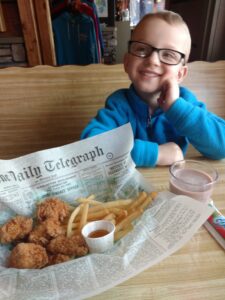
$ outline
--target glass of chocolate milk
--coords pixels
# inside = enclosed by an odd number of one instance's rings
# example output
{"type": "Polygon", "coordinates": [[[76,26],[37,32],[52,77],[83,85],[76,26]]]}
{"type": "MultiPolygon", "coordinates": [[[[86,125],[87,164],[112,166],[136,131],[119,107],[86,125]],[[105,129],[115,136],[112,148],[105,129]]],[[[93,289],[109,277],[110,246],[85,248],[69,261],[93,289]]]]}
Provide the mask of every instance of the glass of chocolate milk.
{"type": "Polygon", "coordinates": [[[171,165],[169,169],[170,173],[170,191],[176,194],[180,194],[188,196],[205,203],[208,203],[212,194],[214,186],[218,179],[218,174],[216,170],[210,165],[206,163],[201,162],[192,160],[182,160],[175,163],[171,165]]]}

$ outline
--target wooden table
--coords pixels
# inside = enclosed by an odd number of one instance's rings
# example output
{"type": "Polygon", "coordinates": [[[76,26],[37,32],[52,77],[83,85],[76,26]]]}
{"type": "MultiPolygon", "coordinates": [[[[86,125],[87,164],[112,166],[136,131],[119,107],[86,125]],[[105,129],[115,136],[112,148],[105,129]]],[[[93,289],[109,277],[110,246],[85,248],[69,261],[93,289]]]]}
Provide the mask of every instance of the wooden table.
{"type": "MultiPolygon", "coordinates": [[[[40,66],[33,68],[9,68],[0,70],[0,159],[8,159],[39,150],[63,145],[78,140],[82,130],[89,120],[104,103],[107,95],[116,90],[128,86],[129,81],[122,65],[108,66],[99,64],[84,67],[76,66],[67,66],[56,68],[45,66],[40,66]]],[[[154,300],[164,299],[169,300],[191,300],[200,299],[221,300],[225,299],[225,252],[209,234],[203,226],[184,247],[160,263],[119,285],[91,299],[95,300],[116,299],[154,300]]],[[[202,101],[206,103],[209,110],[225,118],[225,60],[213,63],[205,62],[194,62],[189,64],[189,75],[185,80],[184,85],[191,89],[198,97],[202,101]]],[[[216,167],[220,175],[220,179],[214,191],[213,199],[217,207],[225,214],[225,160],[221,161],[207,161],[216,167]]],[[[154,185],[156,190],[160,191],[168,189],[168,167],[157,168],[140,170],[147,179],[154,185]]],[[[190,152],[188,158],[206,160],[194,152],[190,152]]]]}
{"type": "MultiPolygon", "coordinates": [[[[162,299],[169,300],[191,300],[200,299],[204,300],[208,299],[213,300],[219,299],[221,300],[225,299],[225,252],[203,226],[202,226],[189,242],[178,251],[161,262],[134,277],[107,291],[89,299],[96,300],[115,299],[156,300],[162,299]]],[[[220,178],[217,184],[212,197],[218,209],[225,214],[225,160],[217,161],[211,161],[206,159],[191,151],[187,157],[207,162],[213,166],[218,170],[220,178]]],[[[169,174],[168,167],[159,167],[152,169],[148,168],[139,170],[155,187],[156,191],[162,191],[168,189],[168,182],[169,174]]]]}

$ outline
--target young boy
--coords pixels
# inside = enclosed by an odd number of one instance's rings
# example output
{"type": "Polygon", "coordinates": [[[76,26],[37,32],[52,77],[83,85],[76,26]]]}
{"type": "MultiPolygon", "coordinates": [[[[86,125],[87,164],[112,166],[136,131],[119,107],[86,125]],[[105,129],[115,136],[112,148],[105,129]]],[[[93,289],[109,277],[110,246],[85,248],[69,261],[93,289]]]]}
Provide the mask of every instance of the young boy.
{"type": "Polygon", "coordinates": [[[170,11],[163,11],[153,14],[147,14],[137,25],[132,34],[127,53],[124,58],[124,68],[132,83],[129,89],[118,90],[108,97],[105,107],[99,111],[96,117],[92,119],[82,133],[81,139],[99,134],[130,122],[134,136],[134,146],[131,153],[133,159],[137,166],[153,167],[157,165],[169,165],[176,161],[181,160],[186,152],[189,142],[204,156],[214,159],[221,159],[225,157],[225,120],[207,111],[205,105],[197,100],[194,94],[187,89],[179,85],[187,74],[187,64],[191,46],[191,37],[187,26],[179,15],[170,11]]]}

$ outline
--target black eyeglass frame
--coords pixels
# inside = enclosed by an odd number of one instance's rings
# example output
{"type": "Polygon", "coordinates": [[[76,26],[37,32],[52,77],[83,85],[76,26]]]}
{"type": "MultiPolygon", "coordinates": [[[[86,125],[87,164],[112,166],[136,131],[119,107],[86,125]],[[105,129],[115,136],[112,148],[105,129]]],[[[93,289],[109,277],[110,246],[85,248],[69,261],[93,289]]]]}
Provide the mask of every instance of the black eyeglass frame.
{"type": "Polygon", "coordinates": [[[176,50],[165,48],[157,48],[152,46],[152,45],[142,42],[133,40],[129,40],[128,43],[128,53],[137,57],[143,58],[147,58],[147,57],[151,56],[151,55],[155,50],[158,54],[159,52],[159,51],[163,50],[167,50],[175,52],[180,54],[181,56],[180,61],[178,63],[174,64],[167,63],[160,60],[163,64],[172,65],[178,65],[182,60],[183,58],[184,62],[183,64],[185,65],[185,54],[180,52],[176,50]],[[137,43],[145,45],[151,48],[152,48],[152,52],[147,56],[141,56],[134,54],[131,52],[130,51],[131,44],[135,42],[136,43],[137,43]]]}

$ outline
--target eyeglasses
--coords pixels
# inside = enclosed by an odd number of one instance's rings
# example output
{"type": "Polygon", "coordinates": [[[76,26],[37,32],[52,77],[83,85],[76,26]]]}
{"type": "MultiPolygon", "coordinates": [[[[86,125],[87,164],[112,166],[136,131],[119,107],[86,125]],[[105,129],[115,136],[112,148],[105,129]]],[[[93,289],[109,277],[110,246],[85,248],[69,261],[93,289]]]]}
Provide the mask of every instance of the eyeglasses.
{"type": "Polygon", "coordinates": [[[181,60],[185,58],[185,54],[182,53],[178,51],[170,49],[162,49],[156,48],[148,44],[142,42],[136,41],[129,41],[128,44],[128,52],[133,55],[142,58],[146,58],[150,56],[155,50],[158,54],[159,60],[163,63],[169,65],[175,65],[180,64],[181,60]]]}

